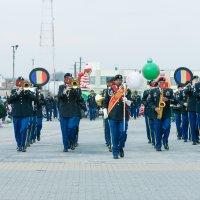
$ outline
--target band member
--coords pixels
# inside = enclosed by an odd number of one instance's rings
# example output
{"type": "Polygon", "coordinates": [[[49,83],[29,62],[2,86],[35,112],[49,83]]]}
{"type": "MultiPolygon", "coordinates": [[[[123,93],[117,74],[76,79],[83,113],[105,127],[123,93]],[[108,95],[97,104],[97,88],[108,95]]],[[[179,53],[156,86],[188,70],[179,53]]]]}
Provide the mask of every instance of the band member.
{"type": "Polygon", "coordinates": [[[76,89],[72,87],[72,74],[70,73],[66,73],[64,77],[64,85],[59,86],[58,97],[58,103],[59,109],[58,107],[60,118],[60,122],[62,134],[63,144],[64,148],[63,151],[67,153],[70,148],[73,150],[75,149],[75,145],[76,139],[77,129],[80,117],[80,108],[78,102],[80,102],[81,94],[81,93],[80,89],[76,88],[76,89]]]}
{"type": "Polygon", "coordinates": [[[149,103],[150,91],[158,85],[157,82],[151,81],[149,83],[150,88],[149,89],[144,91],[142,99],[142,104],[144,107],[144,113],[146,128],[148,143],[152,143],[153,146],[155,146],[155,139],[154,126],[152,113],[153,113],[150,106],[149,107],[149,103]]]}
{"type": "Polygon", "coordinates": [[[88,97],[87,102],[89,110],[90,121],[95,120],[96,116],[97,107],[97,103],[95,97],[96,95],[93,89],[92,91],[91,89],[90,94],[88,97]]]}
{"type": "Polygon", "coordinates": [[[109,92],[105,97],[105,99],[103,103],[104,116],[105,118],[109,117],[109,122],[111,134],[112,142],[112,149],[113,157],[114,159],[118,159],[120,155],[120,157],[124,157],[124,152],[123,148],[125,147],[125,143],[127,138],[127,133],[129,116],[128,107],[130,106],[131,102],[131,94],[130,90],[127,90],[122,84],[123,79],[121,75],[117,75],[116,74],[114,83],[111,87],[109,92]]]}
{"type": "Polygon", "coordinates": [[[161,151],[162,143],[163,143],[165,149],[169,151],[168,141],[171,125],[171,111],[170,104],[173,99],[173,90],[169,88],[163,88],[163,85],[165,85],[165,79],[166,78],[162,77],[157,81],[158,83],[158,88],[152,89],[150,93],[149,103],[152,110],[152,114],[154,119],[154,127],[156,139],[155,149],[158,151],[161,151]]]}
{"type": "Polygon", "coordinates": [[[25,141],[26,143],[27,129],[28,129],[30,116],[32,115],[33,111],[32,103],[35,99],[36,98],[34,94],[34,93],[29,90],[24,90],[24,81],[23,77],[19,77],[16,82],[16,89],[13,89],[9,98],[8,97],[8,101],[12,106],[12,114],[14,127],[15,137],[17,144],[17,151],[20,151],[25,152],[26,150],[25,141]]]}
{"type": "Polygon", "coordinates": [[[57,106],[58,102],[56,95],[53,99],[53,114],[54,118],[58,118],[58,110],[57,106]]]}
{"type": "Polygon", "coordinates": [[[189,133],[188,128],[189,122],[188,118],[187,101],[187,95],[185,93],[184,89],[180,84],[179,89],[178,104],[181,105],[181,124],[182,140],[183,138],[184,142],[187,142],[188,138],[189,138],[188,133],[189,133]]]}
{"type": "Polygon", "coordinates": [[[181,140],[183,136],[182,131],[181,124],[182,126],[182,108],[180,102],[181,95],[182,85],[179,84],[178,87],[178,92],[177,90],[174,94],[175,106],[174,104],[172,108],[175,115],[175,120],[177,132],[177,136],[178,140],[181,140]]]}
{"type": "Polygon", "coordinates": [[[80,93],[79,96],[80,97],[78,100],[77,98],[77,103],[79,107],[79,112],[77,124],[75,138],[75,147],[79,146],[78,145],[79,131],[79,127],[80,121],[82,117],[82,113],[84,112],[84,114],[87,110],[86,103],[83,98],[82,96],[81,98],[81,91],[78,87],[76,90],[78,94],[79,93],[80,93]]]}
{"type": "MultiPolygon", "coordinates": [[[[111,153],[112,150],[111,145],[111,138],[110,129],[108,117],[106,119],[104,115],[103,121],[104,127],[104,131],[105,143],[108,148],[108,149],[111,153]]],[[[104,91],[103,89],[103,96],[105,101],[105,98],[108,94],[108,96],[112,96],[112,92],[110,95],[109,91],[111,91],[111,86],[113,85],[114,79],[115,78],[111,78],[111,79],[107,81],[107,87],[104,91]]]]}
{"type": "Polygon", "coordinates": [[[198,142],[199,144],[199,139],[197,123],[197,115],[196,110],[197,104],[195,94],[195,89],[194,87],[195,85],[198,81],[198,77],[196,76],[195,75],[192,79],[191,83],[188,84],[185,89],[185,93],[188,97],[188,103],[187,107],[189,116],[189,122],[190,126],[191,138],[193,143],[191,144],[196,145],[198,142]]]}
{"type": "Polygon", "coordinates": [[[7,116],[7,112],[5,104],[2,99],[0,95],[0,128],[3,128],[2,122],[5,117],[7,116]]]}
{"type": "Polygon", "coordinates": [[[198,81],[195,85],[195,90],[196,104],[196,108],[197,118],[197,122],[199,133],[200,135],[200,84],[199,79],[198,77],[198,81]]]}
{"type": "Polygon", "coordinates": [[[48,92],[47,97],[45,99],[45,105],[46,113],[47,121],[52,121],[52,114],[53,110],[54,100],[52,96],[51,97],[50,92],[48,92]]]}
{"type": "Polygon", "coordinates": [[[45,105],[45,101],[44,96],[41,92],[42,88],[40,87],[38,87],[36,93],[36,98],[37,96],[36,100],[37,114],[37,125],[36,132],[37,140],[40,141],[41,135],[42,126],[43,116],[43,106],[45,105]]]}

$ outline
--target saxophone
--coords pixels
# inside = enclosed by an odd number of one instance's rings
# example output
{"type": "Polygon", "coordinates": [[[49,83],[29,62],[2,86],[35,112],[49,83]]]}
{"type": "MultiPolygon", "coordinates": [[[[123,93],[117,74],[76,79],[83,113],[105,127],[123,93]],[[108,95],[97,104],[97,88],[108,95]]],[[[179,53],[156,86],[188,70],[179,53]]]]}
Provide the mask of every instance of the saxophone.
{"type": "Polygon", "coordinates": [[[163,114],[163,110],[166,105],[163,99],[164,95],[163,93],[163,89],[160,94],[159,103],[159,109],[157,117],[158,119],[162,119],[163,114]]]}

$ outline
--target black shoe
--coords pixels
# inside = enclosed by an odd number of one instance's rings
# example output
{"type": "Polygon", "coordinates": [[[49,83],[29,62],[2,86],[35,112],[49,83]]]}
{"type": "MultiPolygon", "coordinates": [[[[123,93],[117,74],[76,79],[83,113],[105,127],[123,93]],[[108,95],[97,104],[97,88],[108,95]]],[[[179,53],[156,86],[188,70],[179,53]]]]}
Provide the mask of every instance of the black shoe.
{"type": "Polygon", "coordinates": [[[156,151],[161,151],[161,149],[156,149],[156,151]]]}
{"type": "Polygon", "coordinates": [[[18,146],[16,150],[18,151],[22,151],[23,150],[19,147],[18,146]]]}
{"type": "Polygon", "coordinates": [[[112,152],[112,148],[111,145],[108,145],[108,148],[109,152],[112,152]]]}
{"type": "Polygon", "coordinates": [[[169,150],[169,148],[168,144],[165,144],[164,147],[166,150],[169,150]]]}
{"type": "Polygon", "coordinates": [[[120,149],[120,157],[124,157],[124,153],[123,149],[120,149]]]}
{"type": "Polygon", "coordinates": [[[37,141],[35,139],[31,142],[33,142],[33,144],[37,141]]]}
{"type": "Polygon", "coordinates": [[[37,135],[37,140],[40,141],[40,135],[37,135]]]}
{"type": "Polygon", "coordinates": [[[197,145],[197,143],[195,142],[191,143],[194,145],[197,145]]]}
{"type": "Polygon", "coordinates": [[[71,144],[70,148],[71,150],[75,150],[75,145],[73,144],[71,144]]]}
{"type": "Polygon", "coordinates": [[[113,156],[114,159],[119,159],[119,157],[117,156],[113,156]]]}
{"type": "Polygon", "coordinates": [[[63,151],[64,152],[68,152],[68,149],[64,148],[63,151]]]}
{"type": "Polygon", "coordinates": [[[22,148],[21,152],[22,150],[22,152],[26,152],[26,148],[22,148]]]}
{"type": "Polygon", "coordinates": [[[74,146],[77,147],[78,147],[78,143],[75,143],[74,146]]]}
{"type": "Polygon", "coordinates": [[[30,143],[28,143],[27,142],[26,147],[30,147],[30,143]]]}
{"type": "Polygon", "coordinates": [[[186,142],[187,142],[187,140],[187,139],[183,141],[186,142]]]}
{"type": "Polygon", "coordinates": [[[181,137],[179,136],[176,137],[178,138],[176,139],[181,140],[181,137]]]}
{"type": "Polygon", "coordinates": [[[149,145],[151,142],[151,140],[148,140],[149,145]]]}

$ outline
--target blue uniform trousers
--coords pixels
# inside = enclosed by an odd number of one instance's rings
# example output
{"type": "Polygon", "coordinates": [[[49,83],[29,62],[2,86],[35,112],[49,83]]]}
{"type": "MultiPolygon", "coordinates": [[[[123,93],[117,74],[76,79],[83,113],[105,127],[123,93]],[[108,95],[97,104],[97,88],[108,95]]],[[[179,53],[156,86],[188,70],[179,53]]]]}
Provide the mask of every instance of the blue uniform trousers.
{"type": "Polygon", "coordinates": [[[70,144],[75,144],[76,140],[76,131],[79,121],[80,118],[78,117],[60,117],[60,123],[61,127],[62,135],[63,144],[65,149],[69,149],[70,148],[70,144]]]}
{"type": "Polygon", "coordinates": [[[57,118],[58,117],[58,113],[57,106],[54,106],[53,111],[54,118],[57,118]]]}
{"type": "Polygon", "coordinates": [[[96,116],[96,108],[89,108],[89,114],[91,122],[93,120],[95,120],[96,116]]]}
{"type": "Polygon", "coordinates": [[[200,135],[200,113],[197,113],[197,124],[199,132],[200,135]]]}
{"type": "Polygon", "coordinates": [[[152,145],[156,146],[155,145],[155,135],[154,124],[154,120],[150,119],[149,120],[150,134],[152,145]]]}
{"type": "Polygon", "coordinates": [[[37,124],[37,118],[38,117],[35,116],[31,117],[32,122],[31,125],[31,140],[35,140],[36,138],[37,124]]]}
{"type": "Polygon", "coordinates": [[[43,118],[41,117],[37,117],[37,136],[40,136],[41,135],[42,125],[43,118]]]}
{"type": "Polygon", "coordinates": [[[137,118],[137,114],[136,107],[135,106],[131,106],[131,117],[134,117],[135,120],[137,118]]]}
{"type": "Polygon", "coordinates": [[[52,119],[52,109],[46,108],[46,113],[47,121],[51,121],[52,119]]]}
{"type": "Polygon", "coordinates": [[[155,132],[156,140],[155,148],[158,150],[160,150],[162,146],[162,141],[164,145],[167,145],[168,144],[168,140],[171,126],[171,119],[169,118],[165,118],[167,119],[161,119],[163,120],[158,119],[154,120],[154,128],[155,132]]]}
{"type": "Polygon", "coordinates": [[[28,126],[29,126],[29,117],[17,117],[15,118],[14,116],[13,121],[14,127],[15,137],[17,144],[18,148],[25,148],[26,139],[28,126]]]}
{"type": "Polygon", "coordinates": [[[125,131],[124,128],[124,122],[122,121],[117,121],[109,119],[110,130],[111,132],[112,146],[112,150],[113,156],[118,156],[120,151],[120,149],[124,148],[125,146],[125,144],[127,137],[128,121],[125,122],[125,131]]]}
{"type": "Polygon", "coordinates": [[[29,117],[29,122],[27,130],[26,143],[29,144],[31,143],[31,139],[32,127],[33,119],[32,121],[32,117],[33,116],[29,117]]]}
{"type": "Polygon", "coordinates": [[[110,132],[109,119],[107,118],[105,119],[104,120],[104,127],[105,141],[107,146],[111,145],[111,137],[110,132]]]}
{"type": "Polygon", "coordinates": [[[151,137],[150,128],[149,118],[145,115],[145,120],[146,128],[147,138],[150,142],[151,141],[151,137]]]}
{"type": "Polygon", "coordinates": [[[197,120],[197,116],[196,112],[189,112],[189,120],[190,126],[191,138],[193,142],[197,142],[199,139],[198,135],[197,120]]]}
{"type": "Polygon", "coordinates": [[[182,133],[181,122],[182,124],[181,114],[175,114],[175,120],[177,132],[177,136],[181,138],[182,137],[182,133]]]}
{"type": "Polygon", "coordinates": [[[76,130],[75,143],[78,143],[79,131],[80,117],[78,117],[77,125],[76,130]]]}
{"type": "Polygon", "coordinates": [[[189,125],[188,117],[188,113],[182,113],[182,123],[181,127],[183,140],[186,140],[184,141],[188,140],[188,123],[189,125]]]}

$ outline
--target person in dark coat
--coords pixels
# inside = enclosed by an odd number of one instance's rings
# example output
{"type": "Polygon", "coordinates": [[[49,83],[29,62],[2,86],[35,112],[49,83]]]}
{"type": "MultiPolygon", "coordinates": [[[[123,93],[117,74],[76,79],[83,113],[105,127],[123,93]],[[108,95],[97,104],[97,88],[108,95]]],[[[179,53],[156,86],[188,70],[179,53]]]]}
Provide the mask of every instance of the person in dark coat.
{"type": "Polygon", "coordinates": [[[92,91],[91,89],[90,93],[89,97],[88,95],[87,103],[89,110],[90,121],[95,120],[96,118],[97,105],[96,98],[95,100],[96,95],[93,89],[92,91]]]}
{"type": "Polygon", "coordinates": [[[120,157],[124,157],[124,149],[127,136],[128,123],[130,115],[129,111],[129,107],[131,104],[131,92],[130,90],[126,90],[122,84],[123,80],[122,75],[117,75],[116,74],[114,83],[105,97],[105,99],[103,103],[103,106],[104,118],[108,118],[110,127],[112,142],[112,151],[113,157],[114,159],[118,159],[120,155],[120,157]],[[124,95],[125,92],[125,97],[124,95]]]}
{"type": "Polygon", "coordinates": [[[38,87],[38,89],[36,93],[36,102],[37,118],[37,129],[36,129],[37,131],[36,132],[37,140],[40,141],[41,135],[42,126],[43,118],[43,108],[45,104],[45,101],[44,96],[41,91],[43,89],[40,87],[38,87]]]}
{"type": "Polygon", "coordinates": [[[79,102],[81,101],[81,92],[80,88],[73,88],[71,84],[72,82],[72,74],[70,73],[66,73],[64,77],[64,84],[60,86],[59,85],[58,97],[58,101],[59,109],[58,107],[59,112],[61,129],[62,133],[62,137],[64,149],[62,150],[67,153],[69,148],[70,149],[74,150],[76,145],[76,141],[77,129],[80,119],[80,115],[81,115],[79,102]]]}
{"type": "Polygon", "coordinates": [[[52,114],[53,110],[54,100],[52,96],[50,95],[50,91],[47,95],[47,97],[45,99],[45,105],[46,113],[47,121],[52,121],[52,114]]]}
{"type": "Polygon", "coordinates": [[[190,129],[192,142],[194,142],[191,144],[196,145],[198,142],[199,144],[199,136],[197,122],[197,104],[195,90],[195,85],[198,81],[198,77],[196,76],[195,75],[192,79],[191,83],[189,83],[186,87],[184,91],[188,98],[187,102],[187,106],[189,118],[190,129]]]}
{"type": "Polygon", "coordinates": [[[144,113],[146,129],[147,135],[148,143],[152,143],[153,146],[155,146],[155,134],[153,120],[151,106],[150,108],[149,103],[150,91],[156,87],[158,86],[157,82],[151,81],[148,83],[150,88],[144,91],[142,99],[142,102],[141,102],[144,107],[144,113]]]}
{"type": "Polygon", "coordinates": [[[154,121],[154,128],[156,139],[155,149],[158,151],[161,151],[162,144],[163,144],[165,149],[168,150],[169,150],[168,141],[169,136],[171,127],[171,109],[170,104],[174,101],[173,90],[169,88],[162,88],[163,83],[166,81],[164,77],[162,77],[157,81],[158,83],[158,87],[150,91],[149,100],[149,105],[151,109],[151,114],[154,121]],[[165,106],[163,109],[163,113],[160,119],[158,116],[160,111],[159,105],[161,94],[163,94],[163,99],[162,99],[165,104],[165,106]]]}
{"type": "Polygon", "coordinates": [[[33,111],[33,102],[36,98],[35,94],[29,90],[25,90],[23,87],[24,83],[24,81],[23,77],[19,77],[16,82],[16,88],[11,91],[11,95],[8,99],[8,103],[11,104],[12,108],[12,114],[14,127],[15,137],[17,144],[17,151],[21,151],[24,152],[26,151],[26,146],[25,146],[27,134],[27,130],[29,125],[30,117],[32,115],[33,111]]]}

